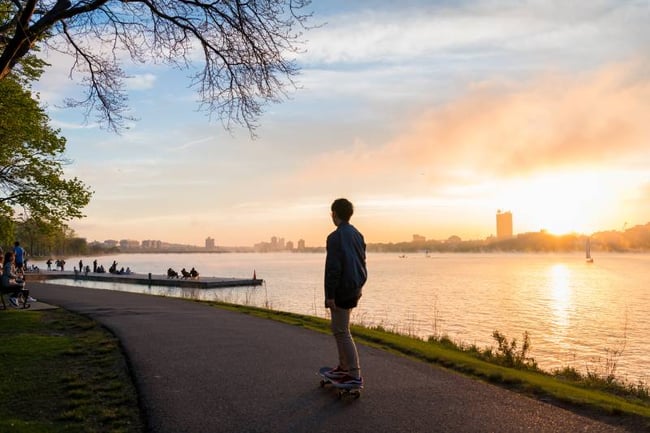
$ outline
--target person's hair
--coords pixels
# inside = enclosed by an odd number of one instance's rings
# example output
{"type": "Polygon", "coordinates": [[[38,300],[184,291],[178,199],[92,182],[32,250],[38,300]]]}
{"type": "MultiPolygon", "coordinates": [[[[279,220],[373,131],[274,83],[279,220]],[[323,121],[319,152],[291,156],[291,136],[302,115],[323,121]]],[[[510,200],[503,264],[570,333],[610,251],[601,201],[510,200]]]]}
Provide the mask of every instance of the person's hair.
{"type": "Polygon", "coordinates": [[[345,221],[349,221],[354,211],[353,206],[351,202],[344,198],[339,198],[332,203],[331,207],[331,211],[335,213],[341,220],[345,221]]]}
{"type": "Polygon", "coordinates": [[[11,251],[7,251],[4,256],[4,262],[2,263],[6,263],[11,262],[12,258],[14,257],[14,253],[11,251]]]}

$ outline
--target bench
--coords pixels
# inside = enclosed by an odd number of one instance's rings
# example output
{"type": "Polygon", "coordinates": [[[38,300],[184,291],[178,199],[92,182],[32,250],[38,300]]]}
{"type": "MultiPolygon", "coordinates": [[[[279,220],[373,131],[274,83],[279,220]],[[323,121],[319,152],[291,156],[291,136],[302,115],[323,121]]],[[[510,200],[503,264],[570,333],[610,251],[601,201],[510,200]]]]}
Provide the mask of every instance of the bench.
{"type": "Polygon", "coordinates": [[[15,289],[13,289],[7,288],[1,285],[0,286],[0,298],[2,305],[3,309],[7,310],[7,307],[4,299],[5,295],[6,294],[10,294],[15,292],[15,289]]]}

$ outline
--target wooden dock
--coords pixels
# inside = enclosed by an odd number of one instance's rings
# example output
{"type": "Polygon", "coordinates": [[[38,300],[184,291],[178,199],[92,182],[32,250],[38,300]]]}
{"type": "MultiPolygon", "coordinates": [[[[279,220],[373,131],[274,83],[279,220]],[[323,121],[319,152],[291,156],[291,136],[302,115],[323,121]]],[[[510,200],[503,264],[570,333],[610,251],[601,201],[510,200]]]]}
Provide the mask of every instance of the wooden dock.
{"type": "Polygon", "coordinates": [[[128,274],[94,273],[82,273],[71,271],[41,271],[37,272],[30,272],[25,274],[26,281],[39,281],[59,279],[71,279],[83,281],[91,281],[146,285],[153,286],[159,286],[208,289],[213,288],[221,288],[247,286],[258,286],[263,284],[264,280],[257,278],[245,279],[217,277],[205,277],[201,276],[197,279],[169,278],[165,275],[155,274],[142,274],[138,273],[128,274]]]}

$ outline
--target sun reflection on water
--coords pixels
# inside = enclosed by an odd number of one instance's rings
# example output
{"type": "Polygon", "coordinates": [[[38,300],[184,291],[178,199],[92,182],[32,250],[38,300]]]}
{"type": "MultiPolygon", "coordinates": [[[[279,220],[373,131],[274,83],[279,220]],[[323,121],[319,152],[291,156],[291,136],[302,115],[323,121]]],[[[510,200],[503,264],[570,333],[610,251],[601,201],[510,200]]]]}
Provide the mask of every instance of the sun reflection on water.
{"type": "Polygon", "coordinates": [[[570,323],[569,316],[571,305],[571,289],[570,285],[571,273],[567,266],[563,264],[555,264],[550,269],[551,297],[551,304],[553,319],[557,331],[566,331],[570,323]]]}

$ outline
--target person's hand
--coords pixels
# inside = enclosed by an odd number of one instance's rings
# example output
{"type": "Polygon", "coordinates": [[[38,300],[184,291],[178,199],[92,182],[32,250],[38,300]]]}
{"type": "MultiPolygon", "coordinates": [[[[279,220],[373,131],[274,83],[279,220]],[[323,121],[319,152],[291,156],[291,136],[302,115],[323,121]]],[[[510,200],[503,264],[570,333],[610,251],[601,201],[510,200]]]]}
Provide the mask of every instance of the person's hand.
{"type": "Polygon", "coordinates": [[[325,302],[326,307],[331,309],[336,308],[335,300],[333,299],[326,299],[326,304],[325,302]]]}

